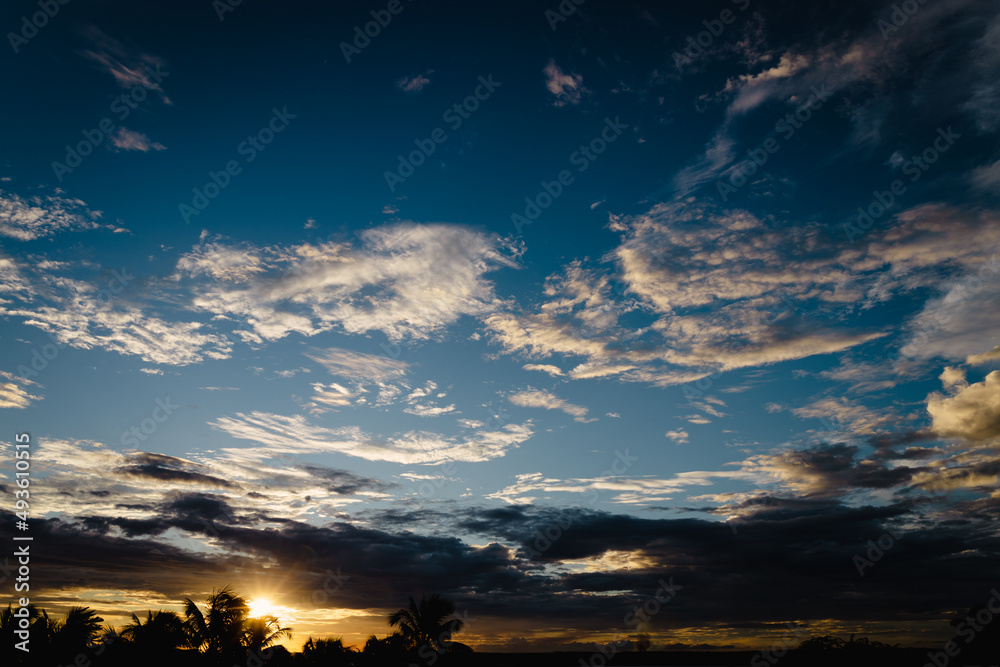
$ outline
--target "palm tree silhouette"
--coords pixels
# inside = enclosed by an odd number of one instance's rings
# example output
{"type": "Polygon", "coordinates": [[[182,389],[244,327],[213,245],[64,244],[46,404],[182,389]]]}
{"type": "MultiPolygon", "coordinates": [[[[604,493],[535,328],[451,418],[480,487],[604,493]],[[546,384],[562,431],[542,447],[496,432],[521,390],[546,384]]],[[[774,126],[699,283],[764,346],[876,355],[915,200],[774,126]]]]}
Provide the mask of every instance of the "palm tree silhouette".
{"type": "Polygon", "coordinates": [[[262,617],[246,619],[244,630],[244,645],[255,655],[260,655],[264,649],[270,647],[283,637],[292,639],[291,628],[281,626],[278,618],[272,615],[262,617]]]}
{"type": "Polygon", "coordinates": [[[357,655],[356,651],[344,645],[342,638],[332,639],[319,639],[315,640],[310,637],[303,646],[301,654],[301,661],[306,665],[320,667],[334,667],[347,666],[353,664],[353,658],[357,655]]]}
{"type": "Polygon", "coordinates": [[[140,645],[158,655],[174,653],[178,650],[189,645],[189,636],[183,621],[177,613],[170,611],[148,611],[144,623],[136,614],[132,614],[132,622],[123,627],[120,633],[121,637],[135,644],[140,645]]]}
{"type": "Polygon", "coordinates": [[[243,645],[245,628],[249,610],[246,599],[236,593],[227,585],[211,594],[206,600],[207,612],[203,612],[191,598],[185,598],[185,615],[187,619],[186,625],[191,645],[208,653],[227,660],[238,656],[243,645]]]}
{"type": "Polygon", "coordinates": [[[444,642],[450,640],[452,634],[460,631],[464,626],[463,620],[452,617],[456,609],[453,602],[434,594],[429,599],[422,595],[419,604],[410,596],[409,605],[394,612],[389,617],[389,624],[393,627],[398,626],[403,637],[412,649],[429,644],[436,652],[444,652],[445,648],[444,642]]]}

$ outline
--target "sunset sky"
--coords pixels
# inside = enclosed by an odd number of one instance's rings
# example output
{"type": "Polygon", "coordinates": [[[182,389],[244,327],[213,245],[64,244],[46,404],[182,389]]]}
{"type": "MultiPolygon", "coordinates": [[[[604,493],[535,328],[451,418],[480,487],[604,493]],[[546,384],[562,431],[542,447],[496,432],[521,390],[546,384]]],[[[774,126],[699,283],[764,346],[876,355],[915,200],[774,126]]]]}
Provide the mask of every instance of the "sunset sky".
{"type": "Polygon", "coordinates": [[[453,600],[468,626],[458,639],[482,650],[555,650],[650,634],[654,647],[761,648],[782,640],[792,624],[807,635],[858,632],[884,642],[938,646],[951,636],[950,615],[986,600],[1000,579],[1000,4],[988,1],[828,2],[711,1],[385,2],[69,2],[46,17],[35,0],[0,6],[0,119],[0,459],[5,535],[12,533],[14,434],[32,434],[32,601],[55,614],[82,603],[118,625],[133,611],[170,609],[228,583],[261,605],[268,599],[300,644],[309,636],[343,636],[349,644],[389,632],[386,615],[413,595],[440,593],[453,600]],[[633,616],[662,586],[676,584],[675,595],[644,620],[633,616]]]}

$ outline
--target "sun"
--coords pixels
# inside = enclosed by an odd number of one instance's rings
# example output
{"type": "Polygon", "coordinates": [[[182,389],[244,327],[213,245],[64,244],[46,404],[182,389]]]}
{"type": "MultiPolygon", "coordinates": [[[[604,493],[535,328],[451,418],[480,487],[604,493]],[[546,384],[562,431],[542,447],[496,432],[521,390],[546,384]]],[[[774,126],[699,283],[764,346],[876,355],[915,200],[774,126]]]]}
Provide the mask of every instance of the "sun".
{"type": "Polygon", "coordinates": [[[270,615],[277,615],[278,608],[269,598],[259,597],[247,601],[248,606],[250,611],[248,615],[252,618],[257,618],[270,615]]]}

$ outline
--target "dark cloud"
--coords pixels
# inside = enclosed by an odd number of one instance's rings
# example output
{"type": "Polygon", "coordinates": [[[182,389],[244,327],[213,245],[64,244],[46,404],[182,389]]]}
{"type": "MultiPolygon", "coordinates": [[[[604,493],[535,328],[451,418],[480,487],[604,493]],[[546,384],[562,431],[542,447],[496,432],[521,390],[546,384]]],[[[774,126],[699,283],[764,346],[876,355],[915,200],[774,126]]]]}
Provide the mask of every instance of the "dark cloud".
{"type": "Polygon", "coordinates": [[[189,484],[196,484],[227,489],[239,488],[239,485],[213,475],[204,474],[193,469],[196,465],[178,458],[160,454],[148,453],[139,453],[130,456],[128,464],[119,468],[118,472],[123,475],[169,482],[177,482],[189,484]]]}
{"type": "Polygon", "coordinates": [[[386,492],[399,485],[383,482],[379,480],[360,476],[348,471],[314,464],[306,464],[298,467],[322,482],[327,490],[338,495],[354,495],[362,491],[386,492]]]}

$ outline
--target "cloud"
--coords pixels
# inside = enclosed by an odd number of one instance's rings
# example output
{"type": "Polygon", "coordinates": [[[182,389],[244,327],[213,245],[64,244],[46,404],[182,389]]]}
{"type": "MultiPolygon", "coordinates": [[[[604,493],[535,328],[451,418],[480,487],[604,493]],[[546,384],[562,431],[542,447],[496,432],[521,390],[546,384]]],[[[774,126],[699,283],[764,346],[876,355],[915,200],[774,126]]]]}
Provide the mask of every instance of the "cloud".
{"type": "Polygon", "coordinates": [[[996,14],[983,35],[976,40],[968,60],[972,68],[978,75],[971,88],[972,93],[962,108],[972,114],[981,132],[993,132],[1000,124],[1000,87],[994,74],[1000,63],[1000,14],[996,14]]]}
{"type": "Polygon", "coordinates": [[[591,92],[583,86],[583,79],[581,75],[574,73],[567,74],[555,63],[554,59],[550,59],[544,70],[546,88],[555,98],[551,104],[556,107],[560,107],[568,105],[579,105],[583,97],[591,92]]]}
{"type": "Polygon", "coordinates": [[[971,355],[966,358],[966,363],[970,365],[981,365],[990,363],[1000,359],[1000,344],[991,350],[980,354],[971,355]]]}
{"type": "Polygon", "coordinates": [[[660,478],[652,476],[624,476],[615,474],[609,469],[600,477],[562,479],[547,477],[540,473],[517,474],[515,483],[485,497],[501,500],[509,504],[533,503],[539,499],[538,493],[550,494],[554,493],[585,494],[593,501],[598,494],[613,493],[607,501],[618,504],[644,504],[671,500],[674,494],[683,493],[688,486],[711,486],[716,479],[731,480],[751,477],[751,473],[740,471],[695,471],[679,473],[670,478],[660,478]]]}
{"type": "Polygon", "coordinates": [[[576,260],[545,280],[545,300],[521,312],[502,312],[483,318],[492,340],[508,352],[539,360],[558,359],[576,363],[565,374],[572,379],[611,377],[666,386],[697,380],[716,371],[753,367],[846,350],[886,336],[885,330],[846,328],[837,310],[846,311],[934,281],[933,264],[917,259],[932,240],[925,237],[925,221],[911,223],[912,239],[905,234],[864,251],[829,245],[821,228],[761,219],[739,208],[721,211],[711,202],[658,204],[644,215],[611,217],[609,229],[622,235],[619,244],[604,256],[605,263],[600,269],[576,260]],[[640,314],[646,323],[636,327],[640,314]]]}
{"type": "Polygon", "coordinates": [[[29,309],[4,308],[0,305],[0,314],[23,317],[30,323],[51,334],[59,343],[82,349],[99,348],[125,355],[132,355],[150,363],[181,366],[199,363],[206,358],[223,359],[231,355],[232,343],[222,335],[202,332],[203,324],[196,322],[169,321],[153,316],[137,307],[123,303],[105,309],[100,299],[82,290],[75,298],[59,297],[60,305],[42,306],[29,309]]]}
{"type": "Polygon", "coordinates": [[[405,77],[397,81],[396,87],[405,92],[420,92],[430,83],[430,79],[426,77],[434,71],[429,70],[422,74],[418,74],[412,77],[405,77]]]}
{"type": "Polygon", "coordinates": [[[312,384],[313,392],[310,402],[305,405],[314,414],[324,411],[324,408],[334,408],[350,406],[358,398],[359,394],[337,383],[326,384],[317,382],[312,384]]]}
{"type": "Polygon", "coordinates": [[[683,429],[677,429],[675,430],[667,431],[664,435],[668,438],[679,444],[686,444],[689,440],[689,434],[683,429]]]}
{"type": "MultiPolygon", "coordinates": [[[[67,267],[62,262],[38,262],[19,264],[0,262],[0,273],[12,268],[16,280],[23,281],[28,288],[10,293],[18,302],[0,300],[0,314],[24,319],[27,323],[48,333],[55,343],[81,349],[102,349],[125,355],[134,355],[146,362],[165,365],[187,365],[200,362],[206,358],[223,359],[231,354],[232,344],[225,336],[208,332],[204,324],[179,318],[164,319],[155,307],[143,302],[144,298],[155,298],[159,290],[141,291],[136,287],[149,285],[148,281],[139,279],[127,270],[101,271],[99,265],[84,261],[67,267]],[[90,271],[84,280],[80,271],[90,271]]],[[[166,308],[174,310],[173,303],[166,308]]]]}
{"type": "Polygon", "coordinates": [[[161,73],[166,61],[159,57],[151,54],[140,52],[109,36],[93,25],[84,30],[85,35],[91,44],[91,48],[84,50],[82,54],[112,76],[119,87],[129,90],[139,85],[158,93],[162,102],[168,105],[172,103],[158,82],[151,81],[150,72],[161,73]]]}
{"type": "Polygon", "coordinates": [[[556,366],[545,364],[523,364],[522,369],[530,371],[537,371],[544,372],[555,377],[563,376],[564,374],[562,370],[556,366]]]}
{"type": "MultiPolygon", "coordinates": [[[[903,113],[924,114],[922,100],[956,95],[956,80],[967,99],[959,104],[972,117],[983,132],[997,127],[1000,90],[992,73],[1000,59],[997,35],[1000,30],[1000,19],[994,7],[985,8],[971,0],[939,3],[908,17],[907,25],[886,39],[879,29],[881,8],[873,6],[867,29],[861,31],[834,20],[807,43],[779,50],[761,52],[762,32],[746,52],[754,55],[746,60],[752,67],[765,62],[765,66],[729,78],[723,88],[714,95],[705,95],[703,102],[726,101],[722,122],[707,141],[703,154],[676,174],[673,185],[677,198],[685,197],[699,187],[723,175],[743,159],[737,152],[740,121],[751,113],[763,109],[773,110],[776,104],[796,109],[807,103],[811,90],[821,88],[833,95],[844,92],[849,98],[844,107],[855,123],[855,131],[848,143],[851,148],[870,146],[881,141],[880,129],[889,117],[903,113]],[[929,70],[949,44],[972,44],[972,51],[954,59],[954,67],[930,75],[929,70]],[[909,85],[906,90],[919,90],[919,95],[892,93],[909,85]],[[922,72],[920,79],[913,83],[913,72],[922,72]]],[[[773,124],[785,115],[785,110],[774,112],[773,124]]],[[[750,141],[761,142],[768,135],[759,135],[750,141]]]]}
{"type": "Polygon", "coordinates": [[[911,481],[923,468],[895,467],[885,461],[885,457],[873,458],[859,458],[860,449],[857,445],[835,444],[822,444],[801,449],[789,449],[775,453],[752,456],[739,464],[742,471],[763,482],[764,478],[770,478],[785,491],[807,497],[827,498],[853,492],[859,489],[888,489],[902,486],[911,481]]]}
{"type": "Polygon", "coordinates": [[[309,358],[325,367],[331,375],[360,380],[372,380],[379,381],[403,379],[409,371],[409,364],[402,361],[385,356],[352,351],[340,348],[330,348],[323,350],[314,348],[305,354],[309,358]]]}
{"type": "Polygon", "coordinates": [[[574,421],[583,422],[593,421],[586,418],[588,408],[570,403],[548,391],[531,389],[520,391],[507,397],[512,404],[522,407],[542,408],[549,410],[560,410],[574,417],[574,421]]]}
{"type": "Polygon", "coordinates": [[[430,397],[441,398],[446,396],[445,392],[437,392],[437,383],[428,380],[423,387],[418,387],[403,399],[408,405],[402,410],[407,413],[423,417],[434,417],[457,412],[455,405],[439,406],[434,400],[426,400],[430,397]]]}
{"type": "Polygon", "coordinates": [[[456,225],[400,223],[367,229],[359,233],[360,247],[345,242],[268,248],[228,247],[212,244],[197,247],[179,262],[176,277],[194,292],[193,306],[202,311],[244,321],[250,329],[237,332],[251,344],[280,339],[295,331],[307,336],[334,329],[354,334],[381,330],[394,343],[406,337],[426,339],[466,315],[481,315],[499,308],[501,304],[485,274],[503,267],[516,267],[516,250],[497,237],[456,225]],[[205,274],[221,278],[215,283],[189,280],[205,274]],[[233,269],[231,257],[242,256],[244,269],[233,269]]]}
{"type": "Polygon", "coordinates": [[[110,137],[111,142],[114,147],[121,150],[131,151],[132,150],[144,152],[151,150],[160,151],[167,148],[158,142],[152,142],[145,134],[120,127],[116,133],[110,137]]]}
{"type": "Polygon", "coordinates": [[[792,409],[792,413],[802,419],[813,419],[822,420],[834,427],[841,427],[854,434],[872,434],[884,427],[896,424],[901,420],[890,410],[883,409],[877,410],[870,409],[855,401],[842,396],[821,398],[804,406],[792,409]]]}
{"type": "Polygon", "coordinates": [[[0,235],[24,241],[53,236],[59,232],[92,230],[108,226],[98,223],[102,216],[102,212],[89,210],[84,202],[78,199],[69,199],[56,195],[37,195],[26,198],[0,190],[0,235]]]}
{"type": "Polygon", "coordinates": [[[522,424],[509,424],[496,431],[479,430],[468,436],[457,438],[425,431],[411,431],[391,437],[383,438],[367,434],[356,427],[325,428],[311,424],[302,416],[284,416],[262,412],[248,414],[239,413],[234,417],[222,417],[210,423],[212,427],[234,437],[255,442],[260,447],[223,450],[230,456],[253,461],[269,459],[281,454],[310,453],[340,453],[373,461],[385,461],[407,464],[440,464],[449,461],[480,462],[504,456],[509,449],[517,447],[532,436],[530,422],[522,424]]]}
{"type": "Polygon", "coordinates": [[[0,409],[7,408],[22,409],[27,407],[33,401],[43,400],[40,396],[33,395],[27,391],[26,386],[37,384],[32,381],[15,375],[6,371],[0,370],[0,409]]]}
{"type": "Polygon", "coordinates": [[[927,410],[931,417],[933,430],[942,436],[963,438],[970,441],[982,441],[1000,437],[1000,371],[993,371],[981,382],[969,384],[965,380],[964,373],[952,368],[946,368],[941,378],[945,388],[951,391],[951,396],[946,396],[936,392],[927,396],[927,410]]]}

